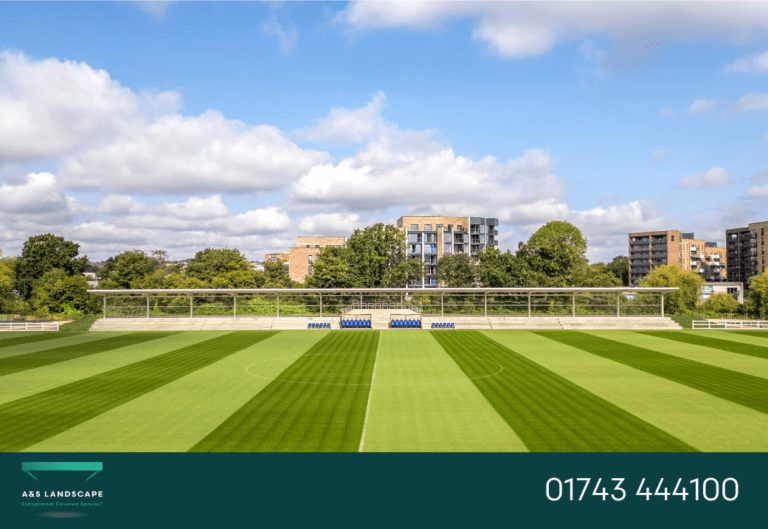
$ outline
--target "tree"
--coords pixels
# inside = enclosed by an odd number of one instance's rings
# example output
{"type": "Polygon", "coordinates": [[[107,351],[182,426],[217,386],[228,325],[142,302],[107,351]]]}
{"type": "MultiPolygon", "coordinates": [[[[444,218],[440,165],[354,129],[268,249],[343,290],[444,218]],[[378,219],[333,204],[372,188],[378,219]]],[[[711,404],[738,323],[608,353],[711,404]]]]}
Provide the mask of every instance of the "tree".
{"type": "Polygon", "coordinates": [[[730,294],[720,292],[711,294],[703,304],[702,308],[707,312],[710,312],[718,314],[733,314],[739,311],[740,306],[738,301],[730,294]]]}
{"type": "Polygon", "coordinates": [[[666,293],[664,305],[665,313],[680,313],[694,309],[701,295],[701,288],[706,283],[697,272],[689,271],[683,271],[675,265],[658,265],[640,281],[639,287],[679,287],[678,291],[666,293]]]}
{"type": "Polygon", "coordinates": [[[68,276],[79,275],[81,276],[88,262],[87,256],[78,258],[80,245],[51,234],[31,236],[24,244],[21,256],[16,263],[16,289],[21,290],[21,284],[25,284],[27,294],[31,293],[31,284],[36,280],[42,278],[45,273],[55,269],[60,269],[68,276]]]}
{"type": "Polygon", "coordinates": [[[495,288],[504,287],[517,287],[530,286],[531,275],[526,262],[510,252],[502,253],[496,248],[489,247],[479,252],[478,257],[480,261],[478,268],[479,270],[480,281],[484,287],[491,287],[495,288]]]}
{"type": "Polygon", "coordinates": [[[291,281],[283,261],[281,260],[274,262],[265,262],[264,265],[265,282],[262,288],[291,288],[291,281]]]}
{"type": "Polygon", "coordinates": [[[115,257],[110,257],[100,271],[102,280],[100,286],[103,288],[121,288],[125,289],[136,288],[141,288],[143,282],[148,281],[155,285],[157,282],[150,279],[158,269],[159,265],[156,260],[147,256],[142,250],[135,250],[124,252],[115,257]]]}
{"type": "Polygon", "coordinates": [[[765,320],[768,315],[768,275],[764,273],[751,277],[749,283],[749,298],[753,304],[753,309],[761,320],[765,320]]]}
{"type": "Polygon", "coordinates": [[[5,313],[10,312],[15,301],[15,297],[13,293],[14,281],[15,259],[9,258],[0,259],[0,312],[5,313]]]}
{"type": "Polygon", "coordinates": [[[89,286],[86,279],[81,276],[70,276],[60,269],[52,269],[36,282],[34,295],[30,301],[37,314],[60,313],[96,313],[101,305],[101,297],[87,293],[89,286]]]}
{"type": "Polygon", "coordinates": [[[216,249],[208,248],[196,253],[194,258],[190,260],[186,269],[186,273],[189,277],[193,277],[203,281],[210,281],[213,277],[230,272],[245,271],[250,271],[250,265],[245,257],[236,249],[216,249]]]}
{"type": "Polygon", "coordinates": [[[566,286],[572,282],[570,277],[578,274],[587,263],[586,256],[587,242],[577,227],[567,222],[559,221],[552,221],[543,226],[532,235],[526,243],[520,245],[516,256],[525,261],[538,282],[550,283],[542,286],[566,286]]]}
{"type": "Polygon", "coordinates": [[[444,255],[438,262],[436,268],[436,280],[443,282],[448,288],[467,288],[472,286],[475,280],[478,270],[471,262],[468,254],[463,253],[455,255],[444,255]]]}
{"type": "Polygon", "coordinates": [[[306,278],[306,286],[309,288],[346,288],[352,286],[349,267],[347,262],[348,258],[348,250],[345,248],[331,247],[322,248],[313,266],[313,273],[306,278]]]}
{"type": "Polygon", "coordinates": [[[362,230],[356,229],[347,243],[348,257],[348,263],[352,285],[356,287],[367,288],[387,288],[404,287],[423,276],[423,267],[420,261],[406,258],[405,236],[394,226],[379,223],[362,230]]]}
{"type": "Polygon", "coordinates": [[[607,266],[602,263],[595,264],[582,267],[571,276],[571,281],[569,286],[577,286],[593,288],[600,287],[618,287],[622,285],[621,280],[612,273],[607,270],[607,266]]]}
{"type": "Polygon", "coordinates": [[[605,266],[606,270],[616,276],[621,281],[621,285],[625,286],[629,286],[629,260],[627,256],[617,256],[610,263],[605,266]]]}

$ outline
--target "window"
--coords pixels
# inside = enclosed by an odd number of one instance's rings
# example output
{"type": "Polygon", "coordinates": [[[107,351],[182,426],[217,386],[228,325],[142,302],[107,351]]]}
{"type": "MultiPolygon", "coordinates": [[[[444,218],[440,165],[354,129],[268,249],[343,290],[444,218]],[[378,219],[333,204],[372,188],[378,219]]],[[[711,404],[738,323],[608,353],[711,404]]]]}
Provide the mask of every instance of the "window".
{"type": "Polygon", "coordinates": [[[311,265],[313,261],[313,257],[314,256],[310,255],[308,257],[308,263],[311,265]]]}
{"type": "Polygon", "coordinates": [[[443,225],[441,224],[437,224],[436,226],[436,230],[439,231],[441,228],[442,230],[443,225]]]}
{"type": "Polygon", "coordinates": [[[418,231],[418,225],[416,224],[412,224],[411,227],[411,231],[418,231]]]}
{"type": "Polygon", "coordinates": [[[315,248],[320,248],[320,245],[315,245],[315,248]]]}
{"type": "Polygon", "coordinates": [[[310,245],[306,245],[306,248],[310,248],[310,245]]]}
{"type": "Polygon", "coordinates": [[[432,231],[432,225],[430,224],[425,224],[424,227],[424,231],[432,231]]]}
{"type": "Polygon", "coordinates": [[[673,234],[671,237],[671,241],[674,242],[675,238],[675,237],[673,234]]]}

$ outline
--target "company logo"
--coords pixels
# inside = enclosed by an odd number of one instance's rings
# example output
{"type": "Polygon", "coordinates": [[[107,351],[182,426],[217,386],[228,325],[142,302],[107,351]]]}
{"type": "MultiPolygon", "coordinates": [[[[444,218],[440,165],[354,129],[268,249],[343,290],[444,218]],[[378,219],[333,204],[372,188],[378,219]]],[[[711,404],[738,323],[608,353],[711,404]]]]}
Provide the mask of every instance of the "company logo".
{"type": "Polygon", "coordinates": [[[103,462],[22,462],[22,471],[37,481],[39,479],[31,472],[64,471],[87,471],[93,473],[84,481],[87,481],[103,470],[103,462]]]}

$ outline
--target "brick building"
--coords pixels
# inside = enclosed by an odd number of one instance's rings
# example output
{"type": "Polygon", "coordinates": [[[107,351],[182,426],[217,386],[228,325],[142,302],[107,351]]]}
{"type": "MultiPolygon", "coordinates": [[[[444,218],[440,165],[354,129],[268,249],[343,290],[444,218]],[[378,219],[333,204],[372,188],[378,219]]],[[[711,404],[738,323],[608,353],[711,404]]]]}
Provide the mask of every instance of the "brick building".
{"type": "Polygon", "coordinates": [[[437,283],[434,277],[438,260],[445,255],[469,254],[471,262],[478,262],[478,253],[488,247],[498,247],[498,219],[477,217],[437,216],[404,216],[397,220],[397,227],[406,237],[406,253],[409,259],[419,259],[425,266],[425,274],[420,282],[414,282],[413,287],[435,287],[437,283]]]}
{"type": "Polygon", "coordinates": [[[346,237],[298,237],[295,248],[290,248],[288,254],[288,273],[292,281],[304,282],[307,275],[312,275],[313,269],[313,265],[322,248],[329,247],[343,247],[346,243],[346,237]]]}
{"type": "Polygon", "coordinates": [[[717,242],[708,242],[702,239],[695,239],[693,233],[685,233],[675,230],[631,233],[628,236],[630,279],[630,286],[636,286],[642,278],[649,273],[654,266],[663,265],[677,265],[684,271],[696,271],[707,281],[724,281],[726,277],[726,249],[717,247],[717,242]]]}

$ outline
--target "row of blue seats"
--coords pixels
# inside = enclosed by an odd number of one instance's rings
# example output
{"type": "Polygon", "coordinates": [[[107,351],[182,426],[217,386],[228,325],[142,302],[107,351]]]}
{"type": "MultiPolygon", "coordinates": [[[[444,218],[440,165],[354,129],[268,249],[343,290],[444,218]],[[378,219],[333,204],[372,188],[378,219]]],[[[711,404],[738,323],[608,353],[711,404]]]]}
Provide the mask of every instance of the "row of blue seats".
{"type": "Polygon", "coordinates": [[[432,328],[454,328],[454,323],[440,322],[434,322],[431,324],[432,328]]]}
{"type": "Polygon", "coordinates": [[[328,323],[309,323],[307,328],[330,328],[332,324],[328,323]]]}
{"type": "Polygon", "coordinates": [[[391,321],[391,326],[394,328],[421,328],[421,320],[396,319],[391,321]]]}
{"type": "Polygon", "coordinates": [[[371,328],[371,320],[341,320],[341,328],[371,328]]]}

